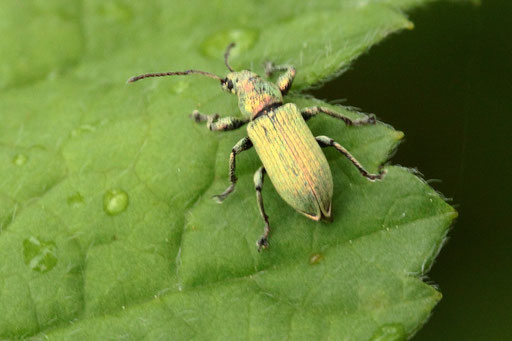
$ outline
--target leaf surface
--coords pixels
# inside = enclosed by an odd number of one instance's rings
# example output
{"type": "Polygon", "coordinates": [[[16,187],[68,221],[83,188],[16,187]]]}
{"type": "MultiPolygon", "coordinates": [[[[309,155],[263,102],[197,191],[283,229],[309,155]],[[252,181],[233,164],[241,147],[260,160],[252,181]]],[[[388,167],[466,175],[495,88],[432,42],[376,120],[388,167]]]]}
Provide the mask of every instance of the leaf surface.
{"type": "MultiPolygon", "coordinates": [[[[137,73],[195,68],[225,75],[222,54],[229,41],[238,43],[230,59],[234,68],[249,68],[261,73],[263,60],[296,65],[298,73],[293,90],[306,89],[342,72],[353,60],[394,31],[413,27],[401,11],[429,1],[373,1],[277,2],[155,1],[138,2],[89,0],[79,4],[63,0],[25,1],[6,0],[0,4],[1,34],[0,87],[0,338],[71,339],[358,339],[393,340],[408,337],[422,325],[442,295],[420,279],[434,259],[456,214],[433,189],[408,169],[388,165],[385,180],[373,183],[366,181],[348,161],[332,150],[325,150],[334,177],[333,224],[311,222],[284,204],[267,178],[263,196],[273,230],[270,249],[258,254],[255,243],[264,228],[256,205],[252,177],[260,163],[254,151],[243,152],[237,159],[239,181],[235,192],[220,206],[210,199],[228,185],[228,160],[231,147],[246,134],[245,130],[214,134],[187,117],[196,108],[205,113],[238,114],[236,98],[221,92],[216,82],[196,76],[149,80],[126,86],[125,80],[137,73]]],[[[377,172],[404,135],[385,124],[352,128],[322,116],[310,121],[313,134],[330,136],[347,148],[370,172],[377,172]]],[[[295,92],[286,99],[302,107],[327,104],[295,92]]],[[[362,115],[346,107],[331,107],[354,119],[362,115]]]]}

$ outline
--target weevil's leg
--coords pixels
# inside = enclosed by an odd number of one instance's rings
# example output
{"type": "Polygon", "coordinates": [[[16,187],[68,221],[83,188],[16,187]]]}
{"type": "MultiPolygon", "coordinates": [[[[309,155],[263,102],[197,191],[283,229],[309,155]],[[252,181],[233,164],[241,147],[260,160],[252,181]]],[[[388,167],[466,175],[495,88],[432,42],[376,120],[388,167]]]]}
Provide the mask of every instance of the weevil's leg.
{"type": "Polygon", "coordinates": [[[371,174],[365,170],[363,166],[342,146],[338,143],[333,140],[333,139],[326,136],[317,136],[316,139],[321,147],[327,147],[332,146],[340,152],[347,157],[348,160],[352,162],[362,175],[370,180],[374,180],[381,179],[385,173],[385,170],[380,170],[378,174],[371,174]]]}
{"type": "Polygon", "coordinates": [[[334,118],[344,121],[346,125],[352,126],[372,124],[376,123],[375,115],[371,114],[361,119],[353,120],[339,113],[325,107],[321,107],[315,106],[317,107],[310,107],[301,109],[301,113],[303,117],[306,121],[312,117],[322,113],[326,114],[334,118]]]}
{"type": "Polygon", "coordinates": [[[268,238],[270,231],[270,227],[268,217],[264,211],[264,207],[262,195],[262,189],[264,180],[264,176],[266,172],[263,166],[258,169],[254,175],[254,182],[256,193],[257,201],[260,213],[265,223],[264,233],[257,243],[258,251],[261,251],[262,248],[267,248],[269,244],[268,243],[268,238]]]}
{"type": "Polygon", "coordinates": [[[229,164],[230,170],[230,181],[231,183],[229,187],[222,193],[213,197],[218,203],[222,203],[223,199],[224,201],[228,195],[233,192],[235,186],[237,181],[237,178],[235,174],[236,164],[236,155],[246,150],[250,149],[253,145],[249,137],[244,137],[233,147],[230,156],[230,160],[229,164]]]}
{"type": "Polygon", "coordinates": [[[221,117],[217,114],[211,115],[205,115],[196,110],[195,109],[191,115],[195,122],[205,122],[208,129],[212,131],[225,131],[234,130],[239,128],[250,121],[249,117],[248,119],[233,117],[221,117]]]}
{"type": "Polygon", "coordinates": [[[286,71],[277,79],[276,83],[284,97],[291,87],[296,74],[296,70],[293,66],[287,65],[282,65],[276,66],[271,62],[265,62],[264,65],[265,73],[267,77],[271,76],[274,71],[286,71]]]}

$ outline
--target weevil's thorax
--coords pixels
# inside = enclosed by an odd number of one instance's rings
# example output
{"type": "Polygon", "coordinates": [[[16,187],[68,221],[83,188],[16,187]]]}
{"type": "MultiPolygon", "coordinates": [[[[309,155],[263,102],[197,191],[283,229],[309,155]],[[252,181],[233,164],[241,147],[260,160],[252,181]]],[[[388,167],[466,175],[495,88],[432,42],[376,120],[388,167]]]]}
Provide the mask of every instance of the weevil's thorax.
{"type": "Polygon", "coordinates": [[[242,114],[247,116],[253,118],[267,108],[272,108],[281,104],[282,104],[283,98],[280,90],[275,84],[263,79],[258,74],[245,70],[238,72],[233,72],[228,74],[222,85],[225,90],[237,95],[239,100],[239,107],[242,114]]]}

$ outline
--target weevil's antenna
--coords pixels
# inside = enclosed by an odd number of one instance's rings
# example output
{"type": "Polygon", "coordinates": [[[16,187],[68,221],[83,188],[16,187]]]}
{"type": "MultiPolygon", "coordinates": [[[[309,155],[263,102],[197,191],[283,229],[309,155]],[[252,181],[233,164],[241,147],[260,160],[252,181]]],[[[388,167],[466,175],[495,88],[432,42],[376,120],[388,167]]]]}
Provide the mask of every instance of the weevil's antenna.
{"type": "Polygon", "coordinates": [[[149,73],[136,76],[132,77],[128,79],[127,83],[131,83],[137,81],[141,79],[152,77],[159,77],[176,75],[180,75],[199,74],[206,76],[213,79],[222,80],[222,78],[214,74],[208,72],[197,70],[187,70],[185,71],[172,72],[154,73],[149,73]]]}
{"type": "Polygon", "coordinates": [[[231,43],[230,43],[226,49],[224,56],[224,59],[226,67],[230,70],[228,71],[234,72],[234,71],[230,66],[228,62],[229,55],[231,50],[235,45],[235,43],[233,42],[231,43]]]}

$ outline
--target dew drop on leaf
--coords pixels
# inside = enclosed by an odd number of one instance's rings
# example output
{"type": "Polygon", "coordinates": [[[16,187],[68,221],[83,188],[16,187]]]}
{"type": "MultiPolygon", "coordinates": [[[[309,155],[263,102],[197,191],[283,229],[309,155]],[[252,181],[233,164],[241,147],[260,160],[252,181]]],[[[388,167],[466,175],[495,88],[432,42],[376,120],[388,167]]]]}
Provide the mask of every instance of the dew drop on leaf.
{"type": "Polygon", "coordinates": [[[67,198],[67,203],[72,207],[78,207],[84,204],[84,200],[83,196],[79,193],[77,191],[77,193],[72,195],[67,198]]]}
{"type": "Polygon", "coordinates": [[[245,29],[233,29],[212,34],[205,39],[200,46],[200,52],[205,56],[217,59],[223,55],[226,48],[230,43],[234,42],[237,45],[232,49],[231,57],[235,57],[238,55],[242,55],[253,47],[259,38],[259,30],[243,28],[245,29]]]}
{"type": "Polygon", "coordinates": [[[27,162],[28,158],[26,155],[22,154],[17,154],[13,159],[13,163],[17,166],[21,166],[25,164],[27,162]]]}
{"type": "Polygon", "coordinates": [[[28,238],[23,241],[23,252],[24,260],[25,264],[35,271],[43,273],[47,272],[53,269],[57,263],[56,249],[56,245],[54,241],[47,241],[33,236],[28,238]]]}
{"type": "Polygon", "coordinates": [[[181,81],[174,82],[170,87],[171,92],[178,94],[185,93],[189,87],[190,83],[188,80],[179,80],[181,81]]]}
{"type": "Polygon", "coordinates": [[[119,1],[113,1],[111,2],[107,2],[103,3],[96,9],[96,13],[100,16],[104,18],[104,20],[108,20],[114,22],[120,22],[129,23],[135,16],[131,8],[119,1]]]}
{"type": "Polygon", "coordinates": [[[310,265],[314,265],[318,264],[324,259],[324,255],[321,253],[315,253],[310,257],[309,262],[310,265]]]}
{"type": "Polygon", "coordinates": [[[370,341],[397,341],[406,339],[406,334],[403,325],[396,323],[391,324],[386,324],[378,328],[374,333],[370,341]]]}
{"type": "Polygon", "coordinates": [[[116,215],[121,213],[126,210],[129,202],[128,194],[124,191],[119,189],[111,189],[106,192],[103,198],[103,203],[104,211],[109,215],[116,215]]]}

